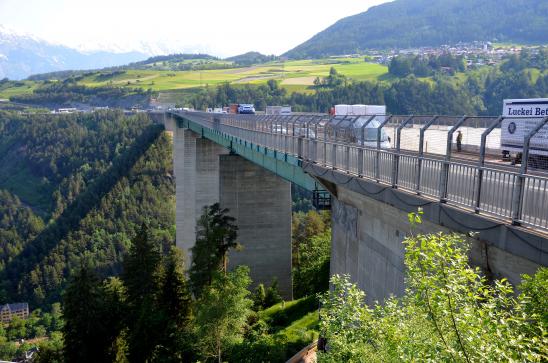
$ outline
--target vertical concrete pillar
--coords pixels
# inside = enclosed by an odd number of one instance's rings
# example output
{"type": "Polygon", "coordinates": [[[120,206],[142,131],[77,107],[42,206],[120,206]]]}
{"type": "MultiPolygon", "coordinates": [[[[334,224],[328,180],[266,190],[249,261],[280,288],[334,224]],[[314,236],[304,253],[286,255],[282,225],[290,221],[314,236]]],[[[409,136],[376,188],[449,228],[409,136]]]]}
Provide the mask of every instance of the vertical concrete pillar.
{"type": "Polygon", "coordinates": [[[201,138],[195,133],[185,128],[175,128],[174,137],[174,170],[176,181],[176,245],[185,251],[189,262],[191,257],[190,249],[195,245],[196,237],[196,223],[202,213],[203,208],[219,201],[219,155],[227,153],[226,149],[206,139],[201,138]]]}
{"type": "Polygon", "coordinates": [[[291,256],[291,184],[271,172],[236,155],[222,155],[220,167],[220,203],[222,207],[230,210],[229,214],[234,217],[239,228],[238,235],[238,241],[244,248],[240,251],[231,251],[229,257],[229,267],[233,268],[239,265],[245,265],[249,266],[254,285],[261,283],[268,285],[272,282],[273,278],[277,278],[282,296],[287,299],[292,299],[291,256]]]}
{"type": "Polygon", "coordinates": [[[196,219],[195,215],[196,203],[195,197],[196,193],[196,141],[197,135],[191,131],[187,129],[176,127],[174,134],[174,170],[176,181],[176,245],[187,252],[195,243],[195,229],[196,219]]]}

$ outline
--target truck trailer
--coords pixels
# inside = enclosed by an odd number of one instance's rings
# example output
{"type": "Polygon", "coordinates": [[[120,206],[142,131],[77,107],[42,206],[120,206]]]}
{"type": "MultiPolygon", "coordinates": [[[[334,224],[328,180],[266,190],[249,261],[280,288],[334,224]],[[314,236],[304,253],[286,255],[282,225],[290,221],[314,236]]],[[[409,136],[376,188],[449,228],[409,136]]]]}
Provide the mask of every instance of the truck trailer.
{"type": "MultiPolygon", "coordinates": [[[[514,163],[521,162],[521,156],[523,151],[524,139],[543,118],[548,117],[548,98],[537,98],[535,99],[505,99],[503,102],[503,110],[502,115],[504,118],[501,124],[501,143],[502,156],[506,159],[510,158],[514,163]]],[[[537,134],[533,136],[530,142],[528,163],[530,167],[548,169],[548,125],[539,130],[537,134]]]]}
{"type": "MultiPolygon", "coordinates": [[[[351,140],[347,140],[350,142],[354,142],[360,145],[368,147],[376,148],[378,140],[378,128],[382,122],[386,120],[386,106],[382,105],[364,105],[360,104],[352,105],[339,104],[332,107],[330,113],[334,116],[360,116],[353,122],[352,127],[351,140]],[[376,116],[372,120],[371,119],[372,116],[376,116]]],[[[389,138],[384,129],[381,129],[379,146],[385,149],[391,148],[391,143],[389,138]]],[[[332,122],[339,122],[336,117],[332,122]]]]}

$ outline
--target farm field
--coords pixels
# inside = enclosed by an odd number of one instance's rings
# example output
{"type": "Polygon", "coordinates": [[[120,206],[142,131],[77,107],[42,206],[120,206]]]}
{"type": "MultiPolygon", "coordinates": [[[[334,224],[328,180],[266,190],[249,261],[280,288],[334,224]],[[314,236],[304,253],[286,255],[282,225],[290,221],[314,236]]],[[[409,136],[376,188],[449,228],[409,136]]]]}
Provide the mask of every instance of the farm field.
{"type": "Polygon", "coordinates": [[[371,80],[376,80],[387,74],[387,67],[379,64],[367,63],[361,58],[342,58],[280,62],[273,62],[241,68],[233,68],[209,70],[175,71],[146,69],[130,70],[116,74],[111,77],[105,77],[98,74],[89,75],[80,79],[79,83],[89,86],[107,86],[136,87],[158,91],[167,91],[187,89],[206,86],[211,86],[226,82],[234,84],[262,84],[271,79],[278,80],[284,88],[291,92],[298,91],[304,91],[313,84],[315,78],[327,76],[332,66],[350,79],[358,81],[371,80]]]}
{"type": "MultiPolygon", "coordinates": [[[[165,65],[160,62],[143,65],[133,68],[117,70],[103,70],[91,71],[75,77],[78,84],[93,87],[106,86],[140,88],[146,90],[150,89],[160,95],[177,101],[195,92],[202,87],[213,86],[227,82],[237,86],[265,84],[269,80],[277,80],[287,92],[314,93],[312,86],[316,77],[324,77],[328,76],[330,68],[334,67],[337,71],[353,81],[389,81],[393,77],[388,74],[388,68],[383,65],[365,62],[363,57],[346,58],[288,61],[284,62],[278,61],[243,67],[232,66],[229,62],[217,60],[191,60],[196,64],[209,68],[219,67],[221,69],[187,70],[167,70],[169,66],[180,66],[180,64],[171,64],[165,65]]],[[[34,81],[26,80],[18,82],[11,81],[0,86],[0,99],[8,99],[12,96],[30,93],[36,88],[40,87],[44,81],[34,81]]]]}
{"type": "Polygon", "coordinates": [[[36,86],[36,83],[31,81],[19,81],[14,84],[10,83],[11,84],[0,84],[0,99],[9,99],[11,96],[31,93],[36,86]]]}

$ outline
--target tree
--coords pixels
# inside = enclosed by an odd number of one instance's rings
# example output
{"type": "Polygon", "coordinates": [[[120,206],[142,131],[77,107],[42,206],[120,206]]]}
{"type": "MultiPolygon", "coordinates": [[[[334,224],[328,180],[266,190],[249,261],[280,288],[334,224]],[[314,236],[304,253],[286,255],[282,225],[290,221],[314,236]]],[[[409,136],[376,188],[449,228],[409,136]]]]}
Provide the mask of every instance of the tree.
{"type": "Polygon", "coordinates": [[[221,208],[218,202],[212,205],[204,207],[203,213],[198,222],[197,227],[196,243],[192,250],[192,264],[189,273],[192,289],[195,296],[199,297],[203,288],[211,283],[213,274],[218,271],[224,271],[226,274],[228,259],[228,253],[229,249],[238,247],[238,243],[235,242],[237,237],[237,227],[234,223],[235,219],[227,214],[230,210],[221,208]]]}
{"type": "Polygon", "coordinates": [[[271,284],[271,285],[266,291],[264,302],[264,307],[266,308],[274,305],[282,301],[283,301],[278,286],[278,282],[277,278],[274,278],[271,284]]]}
{"type": "Polygon", "coordinates": [[[185,274],[184,261],[184,256],[182,251],[173,245],[169,254],[165,259],[165,266],[161,281],[161,289],[158,301],[159,308],[163,315],[162,317],[163,323],[162,331],[163,333],[162,346],[160,354],[163,360],[176,362],[185,361],[190,361],[192,357],[192,352],[191,348],[192,342],[192,299],[187,278],[185,274]]]}
{"type": "Polygon", "coordinates": [[[248,297],[250,293],[248,287],[251,282],[248,267],[240,266],[233,271],[226,274],[216,273],[210,285],[204,288],[201,299],[197,302],[196,317],[196,329],[198,349],[204,359],[214,358],[220,363],[224,351],[231,346],[241,342],[248,317],[251,312],[252,300],[248,297]]]}
{"type": "Polygon", "coordinates": [[[329,265],[331,238],[331,230],[329,229],[330,219],[330,214],[326,212],[319,213],[312,210],[307,213],[294,213],[292,225],[293,263],[293,273],[295,297],[301,297],[323,291],[327,288],[329,281],[329,265]]]}
{"type": "Polygon", "coordinates": [[[125,258],[123,266],[122,280],[126,288],[126,296],[127,318],[126,323],[127,329],[128,357],[131,362],[144,362],[150,359],[153,355],[154,350],[159,343],[163,334],[161,330],[162,324],[161,313],[157,308],[156,300],[160,285],[161,256],[157,247],[149,236],[148,227],[143,224],[140,231],[133,240],[133,244],[129,253],[125,258]]]}
{"type": "Polygon", "coordinates": [[[480,273],[479,269],[468,266],[468,246],[461,236],[454,234],[440,234],[411,236],[405,240],[406,294],[400,298],[391,298],[382,305],[376,305],[371,308],[364,304],[365,293],[349,282],[349,276],[336,276],[332,277],[333,290],[322,296],[321,331],[329,346],[329,351],[319,354],[319,362],[361,361],[376,362],[413,361],[493,362],[519,361],[540,362],[548,359],[548,337],[539,314],[528,312],[528,307],[543,290],[548,282],[546,273],[534,278],[528,287],[538,292],[532,295],[526,288],[517,298],[511,285],[504,279],[489,283],[480,273]]]}
{"type": "Polygon", "coordinates": [[[73,277],[66,289],[63,298],[63,314],[65,322],[63,329],[64,337],[64,356],[66,361],[91,362],[112,361],[112,345],[118,333],[110,325],[111,321],[107,318],[107,313],[110,307],[104,299],[105,295],[98,277],[84,264],[73,277]]]}
{"type": "Polygon", "coordinates": [[[256,311],[262,310],[265,307],[266,291],[263,283],[260,283],[256,288],[253,297],[253,309],[256,311]]]}

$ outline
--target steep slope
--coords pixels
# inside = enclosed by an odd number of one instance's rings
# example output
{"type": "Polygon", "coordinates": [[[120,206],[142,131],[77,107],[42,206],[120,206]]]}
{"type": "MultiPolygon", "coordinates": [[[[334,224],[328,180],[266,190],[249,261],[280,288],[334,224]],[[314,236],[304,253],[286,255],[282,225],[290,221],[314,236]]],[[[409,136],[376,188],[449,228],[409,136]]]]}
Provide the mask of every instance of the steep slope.
{"type": "Polygon", "coordinates": [[[318,57],[323,56],[354,53],[364,49],[402,47],[431,46],[472,41],[490,41],[532,43],[548,43],[548,2],[540,0],[397,0],[392,2],[373,7],[366,12],[342,19],[304,43],[289,51],[284,55],[293,58],[318,57]]]}
{"type": "Polygon", "coordinates": [[[50,115],[20,116],[16,114],[0,112],[0,132],[0,147],[6,156],[0,160],[0,175],[6,176],[21,169],[23,175],[0,180],[0,299],[8,301],[27,301],[34,306],[42,306],[57,300],[68,275],[84,261],[91,263],[104,277],[119,273],[121,258],[130,246],[129,242],[143,222],[147,222],[157,241],[167,247],[173,240],[174,206],[170,140],[158,125],[152,125],[147,115],[125,116],[120,112],[109,111],[83,115],[54,116],[50,115]],[[38,180],[42,183],[42,188],[31,188],[38,180]]]}
{"type": "Polygon", "coordinates": [[[68,47],[52,44],[32,36],[19,34],[0,25],[0,79],[6,77],[10,79],[23,79],[33,74],[50,72],[71,69],[94,69],[125,64],[147,58],[144,54],[137,52],[116,53],[103,51],[84,53],[68,47]]]}

